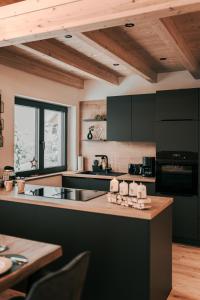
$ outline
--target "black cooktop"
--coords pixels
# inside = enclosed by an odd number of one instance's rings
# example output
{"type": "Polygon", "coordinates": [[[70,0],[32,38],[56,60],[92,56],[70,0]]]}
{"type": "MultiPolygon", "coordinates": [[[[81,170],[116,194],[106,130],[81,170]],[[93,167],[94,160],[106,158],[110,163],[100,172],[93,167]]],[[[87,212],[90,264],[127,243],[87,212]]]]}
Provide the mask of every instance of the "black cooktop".
{"type": "Polygon", "coordinates": [[[53,187],[43,187],[41,188],[36,188],[26,189],[25,191],[25,195],[33,196],[37,196],[49,198],[79,201],[87,201],[100,196],[106,194],[106,192],[93,190],[83,190],[67,188],[53,187]]]}

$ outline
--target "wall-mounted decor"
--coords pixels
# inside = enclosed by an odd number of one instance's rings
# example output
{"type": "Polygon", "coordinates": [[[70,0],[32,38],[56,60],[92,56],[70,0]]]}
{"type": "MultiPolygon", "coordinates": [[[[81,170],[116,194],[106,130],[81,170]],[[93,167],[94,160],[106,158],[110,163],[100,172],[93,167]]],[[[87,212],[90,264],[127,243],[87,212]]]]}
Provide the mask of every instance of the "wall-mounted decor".
{"type": "Polygon", "coordinates": [[[1,132],[4,128],[4,120],[2,119],[0,119],[0,130],[1,132]]]}
{"type": "Polygon", "coordinates": [[[4,128],[4,121],[1,117],[1,115],[4,111],[4,105],[1,99],[1,93],[0,95],[0,148],[4,147],[3,146],[3,136],[2,132],[4,128]]]}

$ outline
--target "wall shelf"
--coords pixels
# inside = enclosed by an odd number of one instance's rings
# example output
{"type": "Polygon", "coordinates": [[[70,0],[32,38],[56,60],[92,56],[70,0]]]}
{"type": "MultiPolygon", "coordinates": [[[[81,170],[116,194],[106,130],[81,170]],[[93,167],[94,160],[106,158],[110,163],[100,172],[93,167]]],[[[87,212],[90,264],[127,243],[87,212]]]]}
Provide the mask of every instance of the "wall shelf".
{"type": "Polygon", "coordinates": [[[103,120],[89,119],[83,119],[84,122],[107,122],[107,120],[103,120]]]}
{"type": "Polygon", "coordinates": [[[108,141],[104,139],[98,139],[100,140],[94,139],[90,139],[92,140],[87,139],[85,139],[81,141],[92,142],[104,142],[108,141]]]}

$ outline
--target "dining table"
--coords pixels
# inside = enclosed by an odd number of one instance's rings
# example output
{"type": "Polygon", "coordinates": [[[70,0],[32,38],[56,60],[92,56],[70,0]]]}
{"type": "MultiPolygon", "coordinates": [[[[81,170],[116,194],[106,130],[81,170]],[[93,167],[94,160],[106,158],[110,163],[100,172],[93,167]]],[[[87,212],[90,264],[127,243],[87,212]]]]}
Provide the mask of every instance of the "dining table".
{"type": "Polygon", "coordinates": [[[31,275],[43,268],[57,259],[62,256],[62,247],[58,245],[30,240],[22,238],[5,235],[0,235],[0,245],[4,245],[8,247],[8,250],[0,253],[0,256],[19,255],[23,256],[23,257],[27,258],[27,262],[17,266],[13,268],[9,271],[4,274],[0,275],[0,293],[12,288],[17,284],[26,279],[31,275]]]}

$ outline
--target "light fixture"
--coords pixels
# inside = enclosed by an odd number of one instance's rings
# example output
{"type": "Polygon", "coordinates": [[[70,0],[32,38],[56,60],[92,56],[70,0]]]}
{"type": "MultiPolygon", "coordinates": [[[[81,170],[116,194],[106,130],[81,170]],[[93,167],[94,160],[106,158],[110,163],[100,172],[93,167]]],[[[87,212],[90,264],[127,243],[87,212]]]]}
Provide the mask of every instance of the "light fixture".
{"type": "Polygon", "coordinates": [[[126,27],[130,28],[135,26],[135,24],[133,23],[126,23],[125,26],[126,27]]]}
{"type": "Polygon", "coordinates": [[[72,38],[72,35],[68,34],[64,36],[66,37],[64,38],[72,38]]]}

